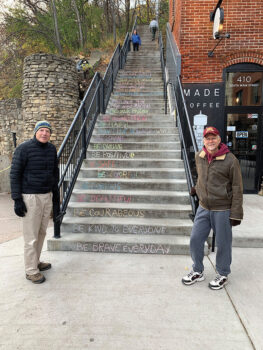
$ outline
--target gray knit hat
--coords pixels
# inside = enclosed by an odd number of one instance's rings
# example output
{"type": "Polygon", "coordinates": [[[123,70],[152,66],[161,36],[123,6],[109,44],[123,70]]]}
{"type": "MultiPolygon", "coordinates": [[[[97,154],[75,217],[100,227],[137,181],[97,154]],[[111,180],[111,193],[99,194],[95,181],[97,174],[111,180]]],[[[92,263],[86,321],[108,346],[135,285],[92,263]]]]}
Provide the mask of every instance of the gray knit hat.
{"type": "Polygon", "coordinates": [[[34,130],[34,134],[36,134],[37,131],[41,128],[47,128],[51,131],[49,132],[52,133],[52,131],[50,123],[46,121],[40,121],[36,123],[34,130]]]}

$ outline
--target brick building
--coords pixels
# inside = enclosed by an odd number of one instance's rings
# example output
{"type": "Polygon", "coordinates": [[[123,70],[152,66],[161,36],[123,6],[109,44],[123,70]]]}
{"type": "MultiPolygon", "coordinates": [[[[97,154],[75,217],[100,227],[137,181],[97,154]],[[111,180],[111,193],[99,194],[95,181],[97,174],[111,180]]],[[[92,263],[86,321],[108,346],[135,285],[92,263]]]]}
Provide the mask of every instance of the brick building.
{"type": "Polygon", "coordinates": [[[170,0],[169,17],[169,23],[167,27],[167,64],[170,82],[174,80],[176,75],[180,74],[189,115],[200,147],[202,143],[202,131],[205,124],[217,126],[223,136],[223,140],[240,160],[243,176],[245,192],[254,192],[258,190],[263,168],[263,62],[263,4],[261,0],[170,0]]]}

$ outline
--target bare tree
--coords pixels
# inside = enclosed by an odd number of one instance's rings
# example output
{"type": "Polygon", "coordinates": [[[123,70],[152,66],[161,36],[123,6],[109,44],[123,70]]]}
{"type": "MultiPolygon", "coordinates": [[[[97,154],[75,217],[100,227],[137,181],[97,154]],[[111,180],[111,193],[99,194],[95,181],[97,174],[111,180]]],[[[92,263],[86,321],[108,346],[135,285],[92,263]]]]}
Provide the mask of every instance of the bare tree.
{"type": "Polygon", "coordinates": [[[131,23],[134,23],[134,18],[136,13],[137,1],[138,0],[135,0],[134,7],[132,14],[131,23]]]}
{"type": "Polygon", "coordinates": [[[146,4],[147,16],[147,21],[149,24],[150,18],[149,14],[150,10],[150,0],[146,0],[146,4]]]}
{"type": "Polygon", "coordinates": [[[115,11],[115,7],[114,0],[111,0],[110,5],[112,18],[113,30],[114,44],[116,44],[116,24],[115,11]]]}
{"type": "Polygon", "coordinates": [[[53,16],[55,31],[55,36],[58,50],[60,55],[63,55],[60,39],[58,26],[57,15],[56,11],[55,0],[51,0],[52,4],[52,8],[53,16]]]}
{"type": "Polygon", "coordinates": [[[75,0],[72,0],[72,4],[74,8],[76,14],[77,20],[79,31],[79,37],[80,47],[83,48],[84,46],[83,33],[81,21],[80,16],[80,14],[75,0]]]}
{"type": "Polygon", "coordinates": [[[125,0],[125,4],[126,20],[126,32],[130,31],[129,30],[130,22],[130,0],[125,0]]]}

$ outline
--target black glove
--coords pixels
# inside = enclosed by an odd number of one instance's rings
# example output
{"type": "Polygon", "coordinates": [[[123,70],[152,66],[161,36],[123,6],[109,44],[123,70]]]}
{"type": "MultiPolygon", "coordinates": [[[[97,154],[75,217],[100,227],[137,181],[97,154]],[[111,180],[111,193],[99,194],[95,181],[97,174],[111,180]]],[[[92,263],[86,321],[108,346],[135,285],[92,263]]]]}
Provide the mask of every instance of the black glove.
{"type": "Polygon", "coordinates": [[[236,226],[241,224],[241,220],[231,219],[230,218],[230,222],[231,226],[236,226]]]}
{"type": "Polygon", "coordinates": [[[55,202],[59,202],[60,200],[60,194],[58,189],[56,189],[52,191],[53,196],[52,198],[53,204],[55,202]]]}
{"type": "Polygon", "coordinates": [[[53,195],[52,199],[53,205],[53,219],[54,223],[56,221],[56,217],[59,215],[60,211],[60,197],[59,190],[57,189],[55,190],[53,190],[53,195]]]}
{"type": "Polygon", "coordinates": [[[18,199],[16,199],[14,205],[14,210],[16,215],[20,217],[24,217],[26,212],[27,212],[27,209],[25,204],[22,198],[18,199]]]}
{"type": "Polygon", "coordinates": [[[191,187],[190,194],[191,196],[195,196],[196,195],[196,191],[195,187],[191,187]]]}

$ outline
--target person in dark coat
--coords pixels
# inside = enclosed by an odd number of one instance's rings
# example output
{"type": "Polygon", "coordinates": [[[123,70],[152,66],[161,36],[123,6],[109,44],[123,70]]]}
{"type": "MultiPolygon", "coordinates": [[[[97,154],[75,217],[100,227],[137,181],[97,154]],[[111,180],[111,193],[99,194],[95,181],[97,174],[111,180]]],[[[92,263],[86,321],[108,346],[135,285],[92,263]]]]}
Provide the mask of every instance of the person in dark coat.
{"type": "Polygon", "coordinates": [[[183,277],[182,282],[186,285],[190,285],[205,280],[203,263],[204,253],[204,245],[209,235],[211,228],[216,232],[216,244],[217,248],[216,257],[216,268],[217,274],[215,278],[209,283],[209,287],[213,290],[218,290],[223,288],[228,282],[228,276],[231,271],[230,267],[232,260],[232,227],[240,224],[243,217],[243,189],[242,176],[238,159],[231,153],[226,145],[221,142],[221,138],[219,132],[215,127],[210,126],[205,128],[203,135],[204,148],[195,155],[196,168],[198,176],[196,186],[191,188],[190,195],[197,195],[199,199],[199,205],[196,214],[190,240],[190,251],[193,262],[193,269],[190,273],[183,277]]]}
{"type": "Polygon", "coordinates": [[[17,215],[23,218],[24,255],[26,278],[34,283],[41,283],[45,281],[44,275],[40,271],[51,269],[51,264],[42,262],[39,260],[52,208],[52,200],[55,208],[59,209],[59,194],[58,187],[59,173],[57,156],[57,152],[55,146],[49,142],[51,134],[51,125],[46,121],[39,121],[35,126],[33,139],[24,142],[17,147],[14,153],[12,161],[10,174],[11,190],[11,195],[14,202],[14,210],[17,215]]]}
{"type": "Polygon", "coordinates": [[[141,40],[139,34],[138,35],[137,30],[134,30],[133,34],[132,35],[132,40],[131,38],[133,45],[133,51],[139,51],[139,47],[141,44],[141,40]]]}

